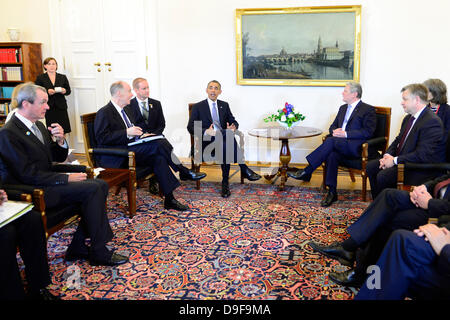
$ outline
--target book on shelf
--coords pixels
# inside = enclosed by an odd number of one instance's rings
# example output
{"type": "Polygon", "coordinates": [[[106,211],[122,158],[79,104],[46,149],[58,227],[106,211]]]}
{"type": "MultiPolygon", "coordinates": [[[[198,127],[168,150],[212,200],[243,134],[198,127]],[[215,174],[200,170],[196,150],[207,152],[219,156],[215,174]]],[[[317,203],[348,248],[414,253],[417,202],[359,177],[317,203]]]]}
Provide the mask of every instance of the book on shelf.
{"type": "Polygon", "coordinates": [[[9,104],[7,103],[1,103],[0,106],[0,115],[8,115],[9,111],[9,104]]]}
{"type": "Polygon", "coordinates": [[[6,225],[20,217],[28,212],[33,208],[33,204],[31,203],[20,201],[15,201],[9,200],[0,205],[0,228],[6,225]]]}
{"type": "Polygon", "coordinates": [[[0,63],[22,63],[22,52],[21,48],[0,48],[0,63]]]}
{"type": "Polygon", "coordinates": [[[23,71],[21,66],[16,66],[18,67],[1,67],[0,80],[1,81],[23,81],[23,71]]]}

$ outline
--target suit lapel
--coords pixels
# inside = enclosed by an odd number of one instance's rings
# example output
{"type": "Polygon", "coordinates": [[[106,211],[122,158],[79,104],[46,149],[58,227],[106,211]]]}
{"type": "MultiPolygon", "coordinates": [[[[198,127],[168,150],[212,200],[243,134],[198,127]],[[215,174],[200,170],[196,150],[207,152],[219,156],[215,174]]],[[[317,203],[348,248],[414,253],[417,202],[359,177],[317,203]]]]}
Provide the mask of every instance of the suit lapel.
{"type": "Polygon", "coordinates": [[[360,108],[361,101],[359,101],[359,102],[355,107],[347,123],[347,127],[349,127],[349,123],[350,124],[352,120],[358,112],[359,112],[360,108]]]}
{"type": "Polygon", "coordinates": [[[224,110],[222,101],[217,100],[218,104],[218,109],[219,119],[222,126],[222,128],[226,128],[226,119],[225,110],[224,110]]]}
{"type": "MultiPolygon", "coordinates": [[[[47,145],[42,144],[32,131],[29,130],[23,122],[18,119],[14,114],[12,120],[15,125],[21,136],[26,140],[31,141],[31,143],[43,151],[47,156],[50,162],[52,158],[50,151],[47,145]]],[[[46,140],[46,134],[42,132],[42,128],[39,128],[40,124],[37,124],[37,125],[41,132],[45,142],[46,140]]],[[[42,123],[41,124],[43,127],[42,123]]]]}
{"type": "MultiPolygon", "coordinates": [[[[113,121],[119,124],[123,129],[127,129],[127,128],[125,124],[124,120],[121,114],[119,114],[113,104],[110,102],[109,106],[111,110],[112,118],[113,116],[113,121]]],[[[125,111],[128,117],[129,117],[127,112],[125,111]]]]}
{"type": "Polygon", "coordinates": [[[204,109],[202,113],[206,114],[210,124],[214,123],[213,122],[213,121],[210,108],[209,107],[208,100],[206,99],[203,104],[203,109],[204,109]]]}

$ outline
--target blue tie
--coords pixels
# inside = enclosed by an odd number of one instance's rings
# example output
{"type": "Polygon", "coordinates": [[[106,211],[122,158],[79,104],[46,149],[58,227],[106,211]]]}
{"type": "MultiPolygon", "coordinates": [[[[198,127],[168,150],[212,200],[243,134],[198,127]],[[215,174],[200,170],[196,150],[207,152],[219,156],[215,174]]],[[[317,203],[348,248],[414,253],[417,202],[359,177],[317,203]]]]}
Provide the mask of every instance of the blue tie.
{"type": "Polygon", "coordinates": [[[122,116],[127,126],[127,128],[128,128],[132,127],[131,123],[129,121],[124,109],[121,110],[122,116]]]}
{"type": "Polygon", "coordinates": [[[212,105],[212,115],[213,123],[216,128],[214,129],[219,130],[221,130],[222,129],[220,123],[219,117],[217,112],[216,103],[217,102],[213,102],[212,105]]]}

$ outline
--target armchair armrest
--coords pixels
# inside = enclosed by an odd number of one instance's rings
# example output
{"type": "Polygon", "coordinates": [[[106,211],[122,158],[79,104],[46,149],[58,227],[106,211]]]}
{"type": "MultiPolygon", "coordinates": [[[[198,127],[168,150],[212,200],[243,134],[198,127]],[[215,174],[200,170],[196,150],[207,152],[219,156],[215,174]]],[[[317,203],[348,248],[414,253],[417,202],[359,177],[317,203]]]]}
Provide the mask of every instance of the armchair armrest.
{"type": "Polygon", "coordinates": [[[52,170],[56,172],[86,172],[87,168],[87,167],[83,165],[79,165],[63,164],[57,163],[59,164],[53,164],[52,166],[52,170]]]}
{"type": "Polygon", "coordinates": [[[386,141],[386,137],[376,137],[378,138],[373,138],[366,141],[369,147],[380,145],[385,143],[386,141]]]}
{"type": "Polygon", "coordinates": [[[411,170],[421,170],[419,171],[433,170],[450,171],[450,163],[400,163],[397,167],[397,189],[409,189],[407,188],[409,187],[404,185],[405,179],[405,171],[406,169],[411,170]]]}
{"type": "Polygon", "coordinates": [[[128,157],[128,168],[131,170],[136,170],[136,166],[135,153],[132,151],[127,150],[129,149],[109,148],[92,148],[87,151],[92,155],[106,155],[124,157],[128,157]]]}
{"type": "Polygon", "coordinates": [[[32,193],[24,193],[24,192],[20,190],[12,189],[9,187],[5,187],[4,189],[7,194],[8,198],[8,200],[22,201],[31,202],[32,200],[32,193]]]}

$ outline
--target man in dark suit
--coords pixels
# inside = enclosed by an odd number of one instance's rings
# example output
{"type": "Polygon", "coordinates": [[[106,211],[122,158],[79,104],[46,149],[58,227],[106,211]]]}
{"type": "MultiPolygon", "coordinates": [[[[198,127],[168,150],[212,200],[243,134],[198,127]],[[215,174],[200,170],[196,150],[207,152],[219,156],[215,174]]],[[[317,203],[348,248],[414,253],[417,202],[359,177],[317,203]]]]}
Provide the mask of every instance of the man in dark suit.
{"type": "MultiPolygon", "coordinates": [[[[125,107],[125,111],[135,120],[134,124],[142,129],[142,131],[151,135],[162,135],[166,125],[161,103],[157,100],[149,98],[149,86],[147,80],[143,78],[135,78],[132,84],[136,97],[130,100],[130,104],[125,107]]],[[[177,164],[171,167],[176,171],[180,171],[180,177],[183,178],[191,174],[187,168],[182,165],[180,160],[173,152],[173,147],[166,138],[155,140],[155,143],[159,144],[171,154],[172,163],[177,164]]],[[[158,185],[155,178],[150,180],[150,190],[154,190],[153,193],[157,193],[158,185]]],[[[206,174],[201,172],[194,175],[199,179],[206,177],[206,174]]]]}
{"type": "MultiPolygon", "coordinates": [[[[397,181],[397,164],[408,162],[414,163],[443,162],[445,158],[445,137],[442,122],[439,117],[432,112],[427,106],[428,96],[428,90],[423,84],[411,84],[402,88],[402,100],[401,104],[407,114],[403,120],[399,135],[397,136],[381,159],[377,160],[373,160],[368,163],[366,170],[370,181],[372,197],[374,199],[384,188],[395,188],[397,181]]],[[[439,175],[439,172],[414,170],[416,171],[406,172],[407,183],[410,185],[418,185],[439,175]]]]}
{"type": "MultiPolygon", "coordinates": [[[[180,178],[183,180],[198,180],[205,176],[195,173],[180,165],[173,163],[171,155],[167,150],[153,140],[148,142],[128,146],[128,143],[133,142],[135,138],[148,135],[143,132],[142,128],[134,125],[135,120],[132,115],[126,113],[125,106],[129,105],[132,95],[130,86],[125,82],[119,81],[112,84],[110,89],[111,93],[111,101],[97,112],[94,124],[95,136],[99,147],[108,148],[128,148],[128,150],[135,152],[137,166],[151,166],[156,176],[165,199],[164,204],[165,209],[173,209],[181,211],[189,209],[174,198],[173,192],[180,184],[169,167],[180,169],[180,178]]],[[[101,166],[115,168],[123,167],[127,160],[123,158],[112,156],[102,156],[98,159],[101,166]]]]}
{"type": "Polygon", "coordinates": [[[354,300],[403,300],[407,297],[426,300],[450,300],[450,221],[450,216],[446,216],[447,223],[439,227],[433,224],[428,224],[420,227],[414,231],[400,230],[395,231],[390,238],[376,264],[379,268],[379,287],[364,283],[354,300]]]}
{"type": "Polygon", "coordinates": [[[297,180],[310,181],[313,171],[324,162],[326,162],[326,179],[325,183],[328,188],[328,192],[320,204],[324,207],[329,206],[337,200],[337,177],[339,161],[344,158],[361,158],[361,145],[368,139],[372,137],[376,127],[376,116],[375,109],[371,106],[361,101],[362,89],[360,83],[350,82],[346,84],[342,94],[345,104],[340,107],[336,117],[331,125],[329,129],[329,135],[325,141],[315,150],[306,157],[308,165],[305,169],[292,173],[288,172],[289,176],[297,180]]]}
{"type": "MultiPolygon", "coordinates": [[[[45,235],[41,217],[38,211],[32,210],[17,219],[0,228],[0,242],[2,245],[0,252],[0,300],[22,300],[27,297],[25,293],[17,261],[17,248],[18,248],[24,264],[26,277],[28,285],[28,295],[31,299],[54,300],[58,298],[48,291],[47,287],[51,282],[47,258],[47,252],[45,235]]],[[[8,200],[4,190],[0,190],[0,206],[8,200]]]]}
{"type": "Polygon", "coordinates": [[[45,88],[29,83],[20,88],[17,96],[18,104],[17,111],[11,119],[0,131],[0,155],[2,162],[0,169],[1,181],[6,184],[24,184],[44,189],[46,208],[50,209],[69,203],[79,203],[81,208],[81,220],[66,253],[66,260],[88,259],[92,265],[117,265],[127,262],[128,258],[114,252],[105,246],[113,237],[106,212],[106,200],[108,192],[108,186],[106,182],[100,179],[86,179],[86,173],[76,173],[66,174],[53,171],[52,161],[61,162],[67,158],[68,148],[62,127],[56,123],[49,124],[48,129],[38,120],[45,117],[45,113],[49,108],[47,104],[48,98],[45,88]],[[90,246],[88,247],[85,242],[86,238],[90,238],[90,246]]]}
{"type": "Polygon", "coordinates": [[[333,272],[329,274],[329,278],[336,283],[347,286],[359,286],[365,280],[367,267],[376,262],[387,240],[393,231],[400,229],[412,230],[427,223],[429,218],[438,218],[450,212],[450,188],[445,185],[450,182],[450,174],[447,174],[414,188],[412,192],[395,189],[384,189],[380,194],[368,207],[364,212],[347,230],[350,237],[341,243],[335,243],[325,247],[312,241],[309,245],[315,250],[327,256],[338,260],[343,264],[352,267],[356,258],[357,263],[355,268],[342,272],[333,272]],[[362,258],[356,257],[357,249],[362,249],[357,253],[362,253],[362,258]]]}
{"type": "Polygon", "coordinates": [[[243,156],[243,150],[237,144],[234,135],[239,126],[233,115],[227,102],[217,99],[222,92],[220,83],[214,79],[208,83],[206,90],[208,98],[194,105],[192,109],[187,128],[190,134],[195,136],[196,140],[201,141],[202,146],[201,161],[214,161],[221,164],[222,174],[222,186],[221,195],[226,198],[230,196],[229,183],[229,179],[230,163],[238,163],[240,167],[242,175],[247,179],[254,182],[262,177],[253,171],[244,163],[243,156]]]}

